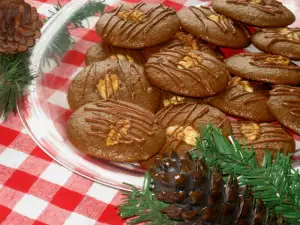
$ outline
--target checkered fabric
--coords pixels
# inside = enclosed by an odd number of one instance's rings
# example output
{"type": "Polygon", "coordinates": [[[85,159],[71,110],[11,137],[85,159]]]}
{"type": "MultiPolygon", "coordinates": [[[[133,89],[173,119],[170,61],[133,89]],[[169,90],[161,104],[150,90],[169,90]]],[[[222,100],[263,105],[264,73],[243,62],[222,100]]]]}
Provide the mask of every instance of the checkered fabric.
{"type": "MultiPolygon", "coordinates": [[[[35,225],[50,224],[58,225],[62,224],[71,225],[98,225],[103,224],[118,225],[126,223],[117,214],[117,206],[121,199],[120,193],[116,190],[91,181],[75,174],[55,162],[48,156],[37,146],[24,129],[17,115],[11,115],[7,121],[0,123],[0,224],[7,225],[35,225]]],[[[97,37],[95,30],[81,29],[72,33],[76,40],[75,48],[68,52],[63,60],[63,64],[57,69],[46,74],[44,78],[46,87],[49,91],[48,103],[53,103],[53,107],[65,107],[65,97],[60,98],[66,91],[67,84],[70,80],[60,76],[60,69],[64,68],[64,73],[75,74],[84,66],[84,54],[88,48],[96,42],[101,40],[97,37]]],[[[185,6],[204,4],[209,4],[209,0],[150,0],[147,2],[158,3],[162,3],[177,10],[185,6]]],[[[41,16],[49,16],[49,12],[57,2],[57,0],[28,0],[26,1],[36,7],[41,16]]],[[[284,2],[295,14],[300,7],[300,0],[287,0],[282,2],[284,2]]],[[[224,53],[229,56],[237,52],[223,48],[224,53]]],[[[65,118],[69,116],[68,110],[59,118],[65,118]]],[[[59,0],[62,5],[68,4],[69,0],[59,0]]],[[[132,2],[137,2],[140,0],[129,0],[132,2]]]]}

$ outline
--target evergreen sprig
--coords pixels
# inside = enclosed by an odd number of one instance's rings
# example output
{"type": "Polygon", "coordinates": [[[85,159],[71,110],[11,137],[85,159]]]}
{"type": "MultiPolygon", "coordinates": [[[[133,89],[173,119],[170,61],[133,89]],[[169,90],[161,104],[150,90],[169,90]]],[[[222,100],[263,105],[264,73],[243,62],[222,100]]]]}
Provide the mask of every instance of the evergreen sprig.
{"type": "MultiPolygon", "coordinates": [[[[34,78],[36,77],[29,68],[29,62],[30,52],[11,55],[0,54],[0,118],[2,115],[5,119],[10,112],[15,112],[18,98],[23,96],[27,86],[31,84],[34,78]]],[[[73,48],[75,41],[68,30],[79,27],[83,27],[83,20],[89,17],[93,16],[97,13],[103,13],[106,6],[103,1],[91,1],[73,15],[56,36],[53,42],[47,47],[45,61],[42,63],[49,62],[48,59],[54,59],[58,64],[58,59],[64,58],[66,52],[73,48]]],[[[59,1],[51,13],[52,15],[47,19],[43,21],[46,22],[59,11],[60,11],[62,7],[59,1]]]]}
{"type": "Polygon", "coordinates": [[[22,98],[24,91],[28,85],[30,85],[34,78],[36,78],[32,74],[28,66],[29,53],[19,53],[21,54],[11,55],[0,54],[0,115],[6,119],[9,113],[14,112],[16,108],[17,100],[22,98]]]}
{"type": "Polygon", "coordinates": [[[262,166],[259,168],[254,149],[249,149],[245,146],[242,147],[232,136],[229,136],[230,142],[228,140],[225,136],[223,136],[220,130],[213,126],[209,126],[202,129],[203,134],[205,134],[201,140],[200,136],[197,140],[196,150],[192,151],[191,155],[195,157],[199,156],[204,159],[209,166],[220,167],[225,176],[232,174],[237,176],[240,185],[246,185],[250,186],[256,198],[261,197],[264,203],[278,214],[282,214],[285,219],[294,222],[300,222],[300,173],[292,168],[290,158],[291,155],[284,155],[278,151],[276,157],[272,162],[272,154],[266,149],[262,166]]]}
{"type": "MultiPolygon", "coordinates": [[[[59,59],[61,59],[65,56],[66,52],[72,49],[76,40],[70,35],[70,29],[82,28],[84,27],[83,22],[89,17],[94,16],[98,13],[103,13],[106,6],[103,1],[90,1],[82,8],[77,11],[62,27],[58,33],[55,37],[54,41],[48,46],[46,55],[45,62],[49,63],[47,60],[52,59],[59,64],[59,59]]],[[[53,8],[52,12],[50,9],[51,16],[44,21],[46,22],[62,9],[62,6],[58,0],[57,5],[53,8]]]]}
{"type": "MultiPolygon", "coordinates": [[[[262,166],[258,166],[255,151],[239,144],[231,135],[228,140],[217,127],[209,126],[202,129],[203,138],[197,138],[197,143],[196,148],[190,151],[192,158],[196,159],[200,157],[205,160],[208,165],[212,167],[221,167],[224,176],[233,175],[237,177],[240,186],[247,185],[252,189],[255,199],[262,198],[263,202],[268,206],[271,212],[275,211],[277,215],[283,215],[285,221],[291,224],[300,224],[300,173],[292,168],[289,156],[279,153],[272,162],[272,154],[266,149],[262,166]]],[[[131,221],[131,224],[150,221],[150,224],[176,224],[176,221],[167,218],[161,211],[167,204],[161,202],[156,199],[150,189],[150,184],[151,178],[147,171],[145,178],[145,184],[142,190],[138,190],[135,186],[131,186],[133,192],[125,192],[126,197],[120,208],[120,216],[126,219],[137,215],[136,219],[131,221]]]]}
{"type": "Polygon", "coordinates": [[[160,211],[169,205],[157,200],[152,192],[151,193],[150,187],[151,179],[150,174],[146,171],[145,178],[143,188],[142,190],[138,190],[135,186],[129,184],[125,184],[131,187],[131,192],[121,192],[125,196],[123,203],[120,205],[119,210],[120,216],[123,218],[128,218],[135,217],[134,219],[130,220],[129,224],[136,224],[147,221],[152,225],[173,225],[174,221],[170,220],[166,215],[160,211]]]}
{"type": "Polygon", "coordinates": [[[98,13],[104,14],[104,10],[107,5],[103,3],[105,2],[103,1],[91,1],[82,9],[81,9],[71,17],[70,21],[73,26],[73,27],[77,28],[78,27],[84,27],[83,22],[86,18],[96,15],[98,13]]]}

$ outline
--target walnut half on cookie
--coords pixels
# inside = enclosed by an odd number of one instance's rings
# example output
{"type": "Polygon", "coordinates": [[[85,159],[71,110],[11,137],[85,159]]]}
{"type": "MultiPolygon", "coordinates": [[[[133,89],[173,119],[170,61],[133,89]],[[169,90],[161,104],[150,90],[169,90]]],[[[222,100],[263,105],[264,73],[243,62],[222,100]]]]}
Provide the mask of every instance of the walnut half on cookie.
{"type": "Polygon", "coordinates": [[[68,90],[68,102],[72,110],[75,110],[85,104],[103,99],[111,99],[120,100],[133,103],[150,110],[150,111],[155,112],[158,108],[160,104],[160,91],[150,85],[145,75],[143,67],[135,63],[130,62],[126,60],[114,60],[106,59],[108,60],[93,63],[85,68],[74,78],[68,90]]]}
{"type": "Polygon", "coordinates": [[[121,4],[116,8],[102,15],[96,25],[96,32],[105,42],[113,46],[134,49],[140,49],[157,45],[167,41],[179,30],[180,22],[174,10],[160,4],[147,4],[143,2],[136,4],[121,4]]]}
{"type": "Polygon", "coordinates": [[[70,141],[78,150],[88,155],[98,158],[120,162],[135,162],[148,159],[162,148],[165,142],[165,131],[159,124],[155,114],[143,108],[131,103],[110,99],[106,99],[84,105],[74,112],[69,119],[67,125],[67,134],[70,141]]]}
{"type": "Polygon", "coordinates": [[[295,85],[300,84],[300,67],[292,62],[287,58],[282,56],[263,53],[252,53],[242,53],[234,55],[227,59],[225,61],[226,66],[230,73],[236,76],[244,78],[244,79],[257,81],[272,84],[278,84],[295,85]]]}
{"type": "Polygon", "coordinates": [[[293,153],[295,150],[295,143],[293,137],[288,134],[279,124],[265,123],[258,123],[251,121],[230,121],[231,125],[232,133],[233,137],[240,143],[242,147],[246,145],[250,151],[252,147],[256,151],[256,155],[260,165],[262,163],[265,151],[267,149],[275,155],[279,149],[282,153],[293,153]]]}
{"type": "Polygon", "coordinates": [[[159,153],[153,156],[148,160],[139,162],[143,168],[147,169],[155,163],[155,159],[160,156],[165,154],[169,155],[173,151],[177,152],[181,156],[185,155],[186,151],[190,150],[196,146],[197,141],[197,137],[201,136],[201,132],[200,128],[209,124],[214,125],[222,130],[223,133],[226,137],[230,132],[230,124],[228,118],[222,112],[217,109],[206,104],[198,104],[194,102],[190,102],[183,104],[169,105],[161,110],[157,113],[157,118],[160,124],[164,127],[166,136],[166,142],[164,146],[159,153]]]}
{"type": "Polygon", "coordinates": [[[230,80],[230,75],[223,63],[214,57],[206,53],[195,50],[175,49],[166,49],[151,56],[145,65],[146,76],[153,85],[166,91],[182,96],[198,98],[203,98],[215,95],[225,90],[230,80]]]}
{"type": "Polygon", "coordinates": [[[223,92],[215,96],[205,99],[205,102],[219,109],[225,113],[236,117],[259,122],[271,122],[276,120],[269,110],[267,104],[270,94],[271,86],[260,82],[250,81],[245,80],[240,77],[233,77],[231,82],[231,86],[223,92]]]}

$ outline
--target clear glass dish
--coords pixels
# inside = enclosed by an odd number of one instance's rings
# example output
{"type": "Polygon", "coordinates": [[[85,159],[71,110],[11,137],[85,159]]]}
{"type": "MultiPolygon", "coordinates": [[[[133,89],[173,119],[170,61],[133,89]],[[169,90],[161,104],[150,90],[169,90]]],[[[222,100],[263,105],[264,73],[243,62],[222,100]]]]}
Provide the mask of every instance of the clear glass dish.
{"type": "MultiPolygon", "coordinates": [[[[34,83],[30,88],[26,97],[18,105],[18,112],[23,123],[28,132],[38,145],[51,157],[59,163],[78,174],[87,178],[112,187],[126,190],[129,188],[122,183],[125,182],[141,187],[143,183],[144,171],[137,166],[128,164],[119,164],[93,158],[81,153],[74,148],[67,139],[65,129],[67,120],[71,113],[67,101],[66,94],[68,86],[73,78],[84,66],[84,56],[86,49],[99,40],[94,30],[95,24],[98,18],[93,16],[89,18],[85,28],[80,28],[72,29],[71,32],[75,38],[76,42],[72,50],[70,51],[57,63],[50,58],[46,47],[56,42],[59,32],[66,27],[66,23],[76,12],[84,7],[89,2],[86,0],[76,0],[70,2],[52,18],[47,23],[42,30],[42,37],[32,51],[31,66],[33,73],[38,76],[34,83]],[[71,60],[73,64],[69,64],[71,57],[76,57],[71,60]]],[[[297,0],[283,1],[296,15],[300,6],[297,0]]],[[[207,5],[210,1],[204,0],[197,2],[196,6],[203,4],[207,5]]],[[[298,149],[300,146],[300,136],[294,136],[297,144],[298,149]]],[[[110,0],[105,2],[108,5],[115,4],[119,1],[110,0]]],[[[184,4],[187,6],[195,4],[195,1],[188,1],[184,4]]],[[[252,46],[246,49],[252,51],[259,51],[252,46]]],[[[294,25],[300,24],[300,19],[294,25]]],[[[163,1],[156,1],[157,4],[163,1]]]]}

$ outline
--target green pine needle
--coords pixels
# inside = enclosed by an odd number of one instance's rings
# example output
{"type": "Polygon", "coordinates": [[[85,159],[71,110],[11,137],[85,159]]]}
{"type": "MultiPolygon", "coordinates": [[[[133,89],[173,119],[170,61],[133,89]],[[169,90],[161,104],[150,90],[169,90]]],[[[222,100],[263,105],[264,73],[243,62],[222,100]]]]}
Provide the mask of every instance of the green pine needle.
{"type": "MultiPolygon", "coordinates": [[[[107,5],[104,2],[106,1],[93,0],[95,1],[91,1],[78,11],[69,19],[68,24],[69,25],[73,25],[73,28],[81,27],[85,27],[83,25],[83,21],[89,17],[94,16],[98,13],[104,14],[104,10],[107,5]]],[[[52,15],[48,18],[44,20],[46,22],[51,18],[58,12],[63,8],[59,1],[58,1],[56,5],[54,7],[54,11],[50,10],[49,11],[52,15]]]]}
{"type": "Polygon", "coordinates": [[[231,144],[222,134],[220,130],[213,126],[209,126],[201,129],[204,134],[203,140],[198,137],[196,149],[190,152],[193,158],[202,157],[209,166],[218,167],[222,169],[224,175],[234,174],[238,179],[240,185],[249,185],[252,189],[256,198],[261,197],[264,202],[270,209],[274,209],[277,214],[282,214],[285,219],[294,222],[300,222],[300,174],[292,168],[290,160],[290,155],[284,155],[278,151],[277,155],[274,161],[272,163],[272,153],[266,149],[262,167],[259,167],[256,159],[255,152],[245,146],[243,147],[231,136],[229,137],[231,144]]]}
{"type": "MultiPolygon", "coordinates": [[[[222,134],[218,128],[209,125],[208,127],[202,128],[202,134],[204,134],[202,139],[198,138],[196,149],[190,151],[192,158],[196,159],[200,157],[205,160],[208,165],[212,167],[221,167],[225,178],[230,174],[237,176],[240,186],[249,185],[256,199],[261,198],[269,208],[272,213],[274,210],[277,215],[283,215],[284,219],[289,224],[300,224],[300,174],[291,167],[290,157],[279,153],[272,163],[272,154],[267,149],[264,158],[263,165],[259,168],[253,149],[249,149],[240,145],[234,138],[230,137],[230,143],[222,134]]],[[[157,200],[150,189],[150,184],[151,178],[148,171],[145,176],[145,181],[142,191],[133,186],[128,184],[133,191],[124,193],[125,197],[119,211],[122,218],[135,218],[128,223],[135,224],[142,222],[149,222],[149,224],[162,225],[176,224],[176,221],[170,219],[160,211],[168,205],[157,200]]]]}
{"type": "Polygon", "coordinates": [[[46,50],[45,56],[48,56],[44,58],[43,66],[44,65],[46,61],[50,66],[49,61],[50,59],[54,60],[59,66],[59,60],[60,60],[65,56],[66,52],[67,52],[73,48],[75,41],[71,36],[67,27],[63,27],[57,36],[55,36],[54,41],[50,43],[49,47],[46,50]]]}
{"type": "MultiPolygon", "coordinates": [[[[29,62],[30,52],[11,55],[0,54],[0,117],[2,116],[6,119],[9,113],[15,112],[18,98],[22,98],[27,87],[35,77],[31,72],[29,68],[29,62]]],[[[67,22],[56,36],[54,41],[49,46],[46,50],[46,55],[44,63],[49,63],[49,59],[53,59],[57,62],[65,56],[66,52],[72,49],[75,41],[70,34],[69,29],[80,27],[83,27],[83,22],[87,17],[93,16],[97,13],[103,13],[106,6],[103,1],[91,1],[86,6],[81,9],[67,22]]],[[[50,11],[52,15],[43,21],[46,22],[59,11],[60,11],[62,7],[60,3],[58,2],[53,11],[50,11]]]]}
{"type": "MultiPolygon", "coordinates": [[[[91,1],[74,14],[66,23],[58,33],[55,38],[53,42],[48,47],[44,63],[47,62],[49,65],[49,59],[54,60],[59,65],[59,59],[61,59],[65,56],[66,52],[72,49],[74,45],[75,41],[72,37],[69,31],[71,29],[83,27],[83,21],[89,17],[94,16],[98,13],[103,13],[105,6],[104,1],[91,1]]],[[[58,12],[62,9],[62,5],[58,2],[53,11],[48,11],[52,14],[46,21],[47,21],[51,18],[58,12]]]]}
{"type": "Polygon", "coordinates": [[[104,4],[104,1],[91,1],[81,10],[77,12],[77,13],[73,15],[70,21],[75,28],[80,27],[84,27],[82,22],[87,18],[91,16],[93,16],[99,13],[103,14],[104,13],[104,9],[107,5],[104,4]]]}
{"type": "Polygon", "coordinates": [[[28,67],[29,63],[29,53],[19,53],[21,54],[11,55],[0,54],[0,116],[2,116],[6,119],[9,113],[15,112],[17,101],[19,99],[21,99],[27,86],[31,84],[32,80],[35,78],[28,67]]]}
{"type": "Polygon", "coordinates": [[[127,218],[136,217],[128,222],[131,224],[137,224],[143,222],[148,222],[152,225],[173,225],[174,221],[171,220],[164,214],[160,211],[169,205],[157,200],[156,201],[154,194],[151,192],[150,187],[151,179],[150,174],[146,171],[145,178],[143,188],[141,191],[135,187],[129,184],[125,184],[131,187],[131,192],[122,192],[125,198],[119,209],[119,213],[122,218],[127,218]]]}

